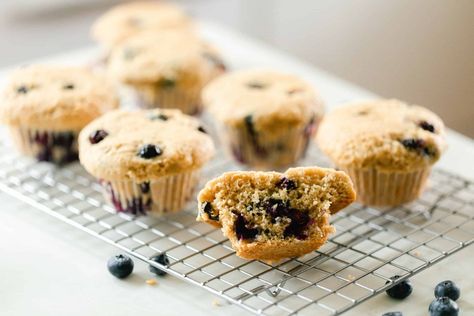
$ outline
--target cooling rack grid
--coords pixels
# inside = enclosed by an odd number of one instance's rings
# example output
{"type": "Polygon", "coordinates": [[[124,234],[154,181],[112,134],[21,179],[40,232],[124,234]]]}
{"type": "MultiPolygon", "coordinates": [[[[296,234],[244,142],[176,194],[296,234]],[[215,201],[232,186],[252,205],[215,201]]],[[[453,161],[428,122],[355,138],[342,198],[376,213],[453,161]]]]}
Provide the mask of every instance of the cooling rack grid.
{"type": "MultiPolygon", "coordinates": [[[[399,282],[425,269],[474,242],[474,184],[450,173],[435,169],[430,179],[430,186],[420,199],[408,205],[382,210],[354,204],[334,216],[332,222],[338,231],[321,249],[299,258],[286,260],[273,265],[258,261],[247,261],[236,256],[229,243],[220,231],[206,224],[195,222],[196,203],[190,203],[185,211],[160,218],[133,217],[123,213],[115,214],[112,208],[104,203],[99,186],[77,163],[59,169],[47,163],[39,163],[19,155],[6,144],[0,142],[0,189],[65,222],[120,248],[134,256],[177,277],[206,289],[256,314],[273,315],[301,314],[306,315],[337,315],[384,291],[394,284],[390,277],[400,275],[399,282]],[[166,267],[148,259],[160,252],[166,252],[171,263],[166,267]]],[[[220,152],[203,173],[201,185],[210,178],[225,171],[239,169],[220,152]]],[[[302,165],[327,165],[327,161],[312,147],[302,165]]]]}

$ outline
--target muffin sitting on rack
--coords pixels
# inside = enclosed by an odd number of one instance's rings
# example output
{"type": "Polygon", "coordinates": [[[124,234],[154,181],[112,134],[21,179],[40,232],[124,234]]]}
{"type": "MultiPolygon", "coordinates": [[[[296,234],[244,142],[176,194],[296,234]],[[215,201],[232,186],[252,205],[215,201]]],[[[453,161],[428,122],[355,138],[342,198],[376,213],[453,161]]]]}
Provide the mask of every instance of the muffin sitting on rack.
{"type": "Polygon", "coordinates": [[[12,73],[3,92],[0,102],[0,120],[9,127],[13,139],[19,151],[29,156],[35,157],[41,161],[49,161],[61,164],[76,160],[78,155],[77,148],[77,135],[84,126],[97,117],[109,110],[116,108],[119,102],[113,86],[102,77],[84,68],[55,66],[36,65],[18,69],[12,73]]]}
{"type": "Polygon", "coordinates": [[[199,178],[199,170],[214,155],[214,147],[211,137],[207,135],[197,119],[183,114],[177,110],[145,110],[135,111],[117,110],[106,114],[92,122],[81,131],[79,139],[81,163],[87,171],[97,178],[104,188],[106,197],[118,212],[124,212],[136,215],[159,215],[164,213],[180,211],[191,196],[199,178]]]}
{"type": "Polygon", "coordinates": [[[239,162],[254,168],[263,169],[279,169],[287,167],[298,161],[305,153],[310,139],[315,132],[323,111],[323,105],[319,96],[309,84],[295,76],[267,70],[243,70],[224,75],[211,82],[203,91],[203,101],[205,109],[210,112],[216,122],[223,145],[227,147],[229,153],[239,162]]]}
{"type": "Polygon", "coordinates": [[[224,71],[225,68],[216,50],[200,39],[193,32],[175,31],[164,31],[160,32],[151,32],[143,33],[123,42],[113,52],[109,61],[109,72],[112,77],[131,88],[136,92],[142,106],[146,108],[177,108],[187,114],[198,114],[201,110],[201,90],[209,81],[224,71]]]}
{"type": "Polygon", "coordinates": [[[356,198],[350,179],[345,173],[329,169],[314,167],[288,169],[284,174],[273,172],[229,172],[207,183],[198,196],[199,208],[198,220],[203,221],[222,228],[224,235],[229,238],[238,255],[247,259],[258,259],[268,261],[275,261],[285,258],[301,256],[321,247],[334,230],[329,223],[329,217],[351,203],[356,198]]]}
{"type": "Polygon", "coordinates": [[[348,173],[354,182],[360,202],[367,205],[384,206],[392,206],[412,201],[420,195],[425,186],[433,164],[439,159],[446,147],[444,124],[438,116],[423,107],[407,104],[397,100],[377,100],[350,104],[339,108],[327,115],[321,124],[317,137],[318,145],[333,161],[337,166],[348,173]]]}

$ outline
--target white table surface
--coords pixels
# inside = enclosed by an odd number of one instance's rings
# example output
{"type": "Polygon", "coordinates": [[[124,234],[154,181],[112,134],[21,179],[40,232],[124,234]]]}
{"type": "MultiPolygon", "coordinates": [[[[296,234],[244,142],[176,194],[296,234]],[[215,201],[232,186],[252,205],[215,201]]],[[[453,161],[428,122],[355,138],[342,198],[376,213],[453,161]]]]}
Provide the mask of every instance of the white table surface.
{"type": "MultiPolygon", "coordinates": [[[[125,280],[118,280],[108,273],[105,266],[108,258],[119,251],[115,248],[93,237],[0,192],[0,315],[179,315],[192,313],[192,315],[241,315],[247,312],[220,299],[204,290],[169,276],[157,279],[159,283],[152,287],[144,282],[151,277],[145,264],[136,260],[134,274],[125,280]]],[[[268,67],[299,74],[311,82],[320,90],[328,109],[349,100],[373,98],[375,95],[280,52],[274,48],[223,27],[209,23],[201,23],[202,33],[219,47],[232,68],[255,67],[268,67]]],[[[470,246],[413,278],[414,293],[404,301],[395,301],[382,294],[362,304],[343,315],[360,315],[377,316],[385,312],[398,310],[409,316],[427,315],[427,308],[433,297],[433,288],[440,280],[451,279],[458,283],[463,291],[459,303],[463,311],[462,315],[474,315],[474,247],[470,246]]],[[[449,130],[448,136],[449,148],[437,166],[474,180],[474,143],[471,139],[449,130]]],[[[90,61],[97,52],[95,49],[87,49],[48,58],[40,62],[81,63],[90,61]]],[[[5,79],[6,69],[0,72],[0,85],[5,79]]]]}

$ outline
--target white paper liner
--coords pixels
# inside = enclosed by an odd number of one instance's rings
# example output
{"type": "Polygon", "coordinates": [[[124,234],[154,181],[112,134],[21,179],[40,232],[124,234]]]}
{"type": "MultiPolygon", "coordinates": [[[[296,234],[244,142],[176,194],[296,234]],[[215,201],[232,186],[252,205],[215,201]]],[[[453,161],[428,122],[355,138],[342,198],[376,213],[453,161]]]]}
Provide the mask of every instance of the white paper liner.
{"type": "Polygon", "coordinates": [[[41,161],[49,161],[54,163],[61,164],[77,160],[78,154],[78,145],[77,138],[80,131],[71,130],[57,131],[33,129],[26,127],[22,127],[10,126],[9,128],[12,139],[16,147],[22,154],[33,157],[41,161]]]}
{"type": "Polygon", "coordinates": [[[416,170],[411,172],[381,171],[374,168],[370,169],[348,168],[342,169],[347,172],[353,181],[357,194],[357,198],[359,202],[365,205],[378,206],[394,206],[410,202],[418,198],[425,188],[431,169],[427,168],[416,170]]]}
{"type": "Polygon", "coordinates": [[[109,181],[101,180],[100,182],[105,189],[105,196],[118,212],[123,212],[138,215],[160,215],[167,213],[181,211],[189,200],[193,195],[195,187],[198,182],[199,171],[195,170],[190,172],[184,172],[179,174],[168,176],[149,182],[139,183],[132,181],[109,181]]]}

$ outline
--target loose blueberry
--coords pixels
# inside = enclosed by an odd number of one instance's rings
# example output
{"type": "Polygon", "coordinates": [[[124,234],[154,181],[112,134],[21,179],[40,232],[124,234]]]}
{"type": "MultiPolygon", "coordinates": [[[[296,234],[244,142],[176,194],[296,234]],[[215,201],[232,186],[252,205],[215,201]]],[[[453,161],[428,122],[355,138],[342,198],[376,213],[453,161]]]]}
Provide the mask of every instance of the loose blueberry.
{"type": "MultiPolygon", "coordinates": [[[[398,300],[404,299],[410,295],[412,293],[413,289],[410,281],[407,279],[408,280],[404,280],[388,289],[386,292],[389,296],[395,299],[400,299],[398,300]]],[[[394,281],[400,278],[401,277],[397,275],[390,278],[390,279],[394,281]]],[[[390,281],[387,281],[386,284],[390,283],[390,281]]]]}
{"type": "Polygon", "coordinates": [[[456,302],[452,301],[449,297],[439,297],[432,301],[429,307],[430,316],[457,316],[459,313],[459,308],[456,302]]]}
{"type": "Polygon", "coordinates": [[[235,229],[236,235],[239,240],[253,240],[256,236],[258,233],[258,229],[254,228],[249,228],[248,225],[247,221],[242,214],[237,213],[233,213],[237,216],[237,218],[235,222],[235,229]]]}
{"type": "Polygon", "coordinates": [[[159,120],[166,121],[170,118],[166,115],[162,114],[153,114],[155,115],[150,115],[149,118],[151,120],[159,120]]]}
{"type": "Polygon", "coordinates": [[[140,148],[138,152],[138,156],[145,159],[151,159],[155,157],[159,156],[162,154],[162,150],[157,146],[152,144],[145,144],[140,148]]]}
{"type": "Polygon", "coordinates": [[[89,140],[91,144],[96,144],[100,142],[106,137],[108,136],[108,133],[104,130],[96,130],[89,135],[89,140]]]}
{"type": "Polygon", "coordinates": [[[219,219],[219,213],[213,209],[212,204],[209,202],[203,202],[201,205],[201,210],[208,215],[209,219],[216,221],[220,220],[219,219]]]}
{"type": "Polygon", "coordinates": [[[199,131],[203,133],[207,134],[207,131],[203,128],[205,127],[199,126],[198,128],[198,132],[199,131]]]}
{"type": "Polygon", "coordinates": [[[400,312],[396,311],[397,312],[391,312],[385,313],[381,316],[402,316],[404,315],[400,312]]]}
{"type": "MultiPolygon", "coordinates": [[[[161,254],[155,256],[151,258],[151,260],[160,264],[164,266],[168,266],[170,263],[169,259],[165,253],[161,253],[161,254]]],[[[163,276],[167,274],[166,272],[155,267],[151,265],[149,265],[149,271],[154,274],[159,276],[163,276]]]]}
{"type": "Polygon", "coordinates": [[[21,86],[17,88],[17,93],[21,94],[25,94],[28,93],[29,89],[25,86],[21,86]]]}
{"type": "Polygon", "coordinates": [[[426,121],[421,121],[419,124],[419,125],[422,129],[430,132],[433,133],[435,132],[435,130],[434,126],[426,121]]]}
{"type": "Polygon", "coordinates": [[[176,85],[176,81],[173,80],[168,78],[162,78],[158,83],[158,84],[161,88],[168,89],[172,88],[176,85]]]}
{"type": "Polygon", "coordinates": [[[289,179],[285,177],[283,177],[277,184],[278,187],[282,189],[291,190],[296,188],[296,183],[292,180],[289,179]]]}
{"type": "Polygon", "coordinates": [[[121,254],[113,256],[109,259],[107,263],[107,267],[110,273],[116,277],[121,279],[126,277],[130,275],[132,273],[134,266],[134,264],[131,258],[125,255],[121,254]]]}
{"type": "Polygon", "coordinates": [[[458,286],[452,281],[448,280],[441,282],[435,287],[434,293],[436,298],[443,297],[449,297],[451,300],[456,301],[459,299],[460,295],[460,290],[458,286]]]}
{"type": "Polygon", "coordinates": [[[63,87],[64,90],[73,90],[75,88],[74,84],[65,84],[63,87]]]}
{"type": "Polygon", "coordinates": [[[247,87],[254,89],[263,89],[267,86],[266,85],[260,82],[249,82],[248,84],[247,82],[247,87]]]}

